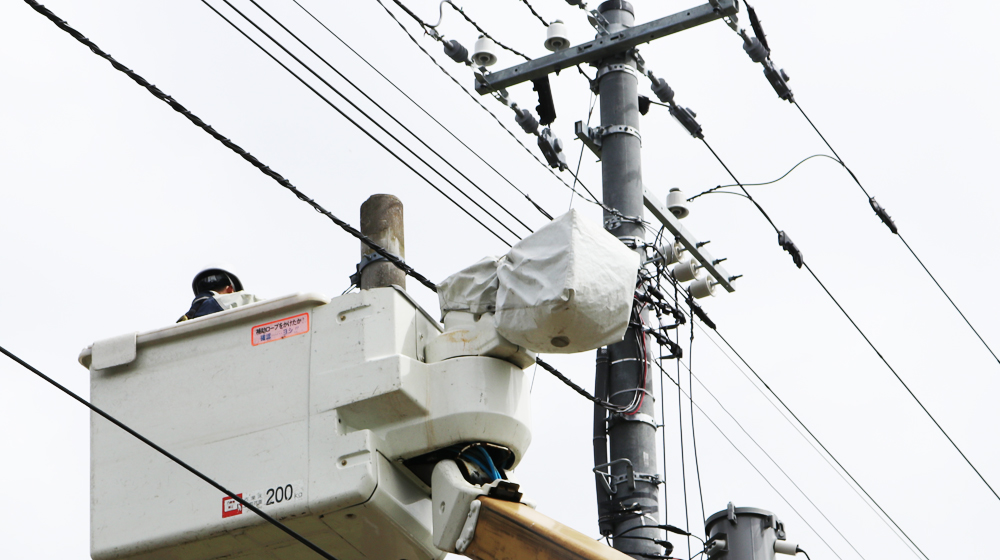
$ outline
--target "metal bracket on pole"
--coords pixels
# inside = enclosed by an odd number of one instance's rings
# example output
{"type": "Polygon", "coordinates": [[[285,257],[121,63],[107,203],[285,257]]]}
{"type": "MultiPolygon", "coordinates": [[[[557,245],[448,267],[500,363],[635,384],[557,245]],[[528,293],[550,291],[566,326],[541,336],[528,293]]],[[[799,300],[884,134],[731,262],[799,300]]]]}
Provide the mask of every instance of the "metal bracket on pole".
{"type": "Polygon", "coordinates": [[[621,31],[606,35],[601,35],[595,40],[559,51],[504,70],[491,73],[479,80],[477,76],[476,90],[481,96],[504,88],[541,77],[580,64],[586,64],[607,58],[662,37],[738,13],[739,9],[737,0],[716,0],[717,7],[709,3],[621,31]]]}
{"type": "Polygon", "coordinates": [[[731,293],[735,291],[729,273],[720,265],[721,261],[715,259],[693,235],[687,231],[666,207],[664,203],[648,189],[644,187],[644,205],[656,218],[659,222],[683,244],[686,249],[715,279],[718,283],[731,293]]]}
{"type": "Polygon", "coordinates": [[[601,152],[602,140],[602,136],[599,130],[591,127],[586,127],[582,121],[577,121],[574,126],[576,135],[595,155],[599,160],[602,156],[601,152]]]}
{"type": "Polygon", "coordinates": [[[617,485],[624,482],[628,482],[631,489],[635,490],[635,476],[633,466],[630,460],[626,458],[621,458],[610,462],[595,466],[592,470],[595,474],[599,475],[604,484],[605,490],[611,495],[617,494],[617,485]],[[610,466],[624,462],[627,474],[616,476],[599,470],[608,467],[610,472],[610,466]]]}
{"type": "Polygon", "coordinates": [[[595,81],[599,81],[602,76],[612,72],[625,72],[630,74],[638,80],[639,78],[639,73],[637,69],[630,65],[626,64],[610,64],[600,69],[595,77],[595,81]]]}
{"type": "Polygon", "coordinates": [[[641,145],[641,135],[637,129],[628,125],[610,125],[599,129],[602,137],[614,134],[628,134],[634,136],[639,139],[641,145]]]}

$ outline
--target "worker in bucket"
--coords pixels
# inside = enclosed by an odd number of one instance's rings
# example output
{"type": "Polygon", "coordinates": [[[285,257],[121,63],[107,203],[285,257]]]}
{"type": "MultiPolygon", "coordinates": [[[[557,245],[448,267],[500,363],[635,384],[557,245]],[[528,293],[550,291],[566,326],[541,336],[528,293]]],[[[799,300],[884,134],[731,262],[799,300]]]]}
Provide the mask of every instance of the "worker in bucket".
{"type": "Polygon", "coordinates": [[[255,295],[244,292],[242,284],[236,275],[221,268],[208,268],[196,274],[191,285],[195,296],[190,308],[177,322],[193,319],[259,301],[255,295]]]}

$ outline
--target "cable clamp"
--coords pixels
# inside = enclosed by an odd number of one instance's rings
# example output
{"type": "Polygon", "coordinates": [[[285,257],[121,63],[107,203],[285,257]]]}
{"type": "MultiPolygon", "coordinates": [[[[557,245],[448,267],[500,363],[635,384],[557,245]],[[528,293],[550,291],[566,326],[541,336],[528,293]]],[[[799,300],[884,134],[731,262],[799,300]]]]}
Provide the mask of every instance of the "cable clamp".
{"type": "Polygon", "coordinates": [[[600,68],[596,76],[595,80],[598,81],[605,75],[616,72],[625,72],[630,74],[638,80],[639,76],[637,69],[631,65],[622,63],[614,63],[600,68]]]}
{"type": "Polygon", "coordinates": [[[388,259],[383,256],[373,252],[362,256],[361,261],[356,266],[356,272],[349,277],[352,284],[360,287],[361,275],[363,270],[368,266],[375,263],[383,261],[388,262],[388,259]]]}
{"type": "Polygon", "coordinates": [[[894,234],[898,234],[898,229],[891,217],[881,205],[877,203],[874,197],[870,197],[869,201],[872,208],[881,220],[890,230],[894,234]]]}
{"type": "Polygon", "coordinates": [[[655,402],[655,398],[652,393],[652,392],[644,388],[634,388],[630,389],[625,389],[614,393],[608,396],[607,399],[609,401],[616,396],[621,394],[630,393],[636,393],[641,392],[646,394],[651,399],[655,402]]]}
{"type": "Polygon", "coordinates": [[[601,138],[616,134],[626,134],[631,135],[639,139],[641,145],[642,138],[638,129],[628,125],[611,125],[599,128],[601,138]]]}
{"type": "Polygon", "coordinates": [[[649,425],[651,427],[655,430],[658,427],[651,415],[643,413],[638,413],[629,415],[622,413],[615,412],[610,415],[608,422],[609,429],[614,426],[618,422],[632,422],[649,425]]]}
{"type": "Polygon", "coordinates": [[[787,234],[783,231],[779,231],[778,242],[781,247],[792,256],[794,264],[799,268],[802,267],[804,260],[802,253],[787,234]]]}

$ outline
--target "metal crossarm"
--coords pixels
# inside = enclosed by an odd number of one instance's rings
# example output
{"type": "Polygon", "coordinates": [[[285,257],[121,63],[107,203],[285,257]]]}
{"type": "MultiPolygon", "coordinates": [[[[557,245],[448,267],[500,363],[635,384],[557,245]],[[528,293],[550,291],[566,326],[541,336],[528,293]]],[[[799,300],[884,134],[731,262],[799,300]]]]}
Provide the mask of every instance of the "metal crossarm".
{"type": "Polygon", "coordinates": [[[645,43],[706,23],[729,16],[735,15],[739,10],[737,0],[717,0],[718,7],[706,4],[621,31],[601,36],[596,39],[510,68],[486,75],[483,81],[476,80],[475,89],[481,96],[516,84],[543,77],[551,73],[580,64],[591,63],[628,50],[645,43]]]}

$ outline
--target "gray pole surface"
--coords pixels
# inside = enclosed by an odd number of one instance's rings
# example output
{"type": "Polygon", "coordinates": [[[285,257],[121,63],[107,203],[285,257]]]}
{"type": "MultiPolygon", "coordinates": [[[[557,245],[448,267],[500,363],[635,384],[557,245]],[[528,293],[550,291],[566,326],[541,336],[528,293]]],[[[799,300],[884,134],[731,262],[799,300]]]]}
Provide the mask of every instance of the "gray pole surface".
{"type": "MultiPolygon", "coordinates": [[[[397,197],[387,194],[378,194],[370,196],[362,205],[360,212],[360,231],[393,254],[401,258],[405,258],[405,248],[403,207],[402,203],[397,197]]],[[[367,265],[362,271],[359,285],[360,289],[367,289],[397,285],[405,289],[406,274],[390,262],[383,260],[367,265]]],[[[362,243],[361,248],[362,259],[374,253],[374,251],[362,243]]]]}
{"type": "MultiPolygon", "coordinates": [[[[644,354],[647,347],[646,335],[634,327],[629,327],[623,341],[608,347],[609,370],[608,393],[613,404],[628,405],[634,398],[643,397],[642,406],[633,414],[611,413],[608,423],[611,461],[628,459],[636,477],[634,488],[627,481],[617,484],[615,494],[601,516],[610,521],[611,535],[617,535],[633,527],[658,523],[658,490],[653,478],[658,472],[656,445],[656,431],[653,418],[654,402],[651,394],[653,374],[644,354]]],[[[603,203],[626,217],[616,228],[616,216],[605,212],[604,219],[613,222],[608,227],[610,232],[632,247],[645,240],[642,224],[626,221],[631,217],[642,218],[644,206],[639,133],[638,82],[634,52],[630,52],[600,61],[599,70],[599,87],[602,130],[606,131],[602,141],[603,203]]],[[[613,539],[615,548],[638,559],[664,553],[660,546],[646,538],[663,538],[662,531],[654,529],[636,529],[627,533],[628,538],[613,539]]],[[[609,0],[597,8],[610,24],[608,31],[612,34],[634,25],[634,13],[631,5],[623,0],[609,0]]],[[[612,465],[612,475],[626,475],[628,471],[625,462],[612,465]]]]}

